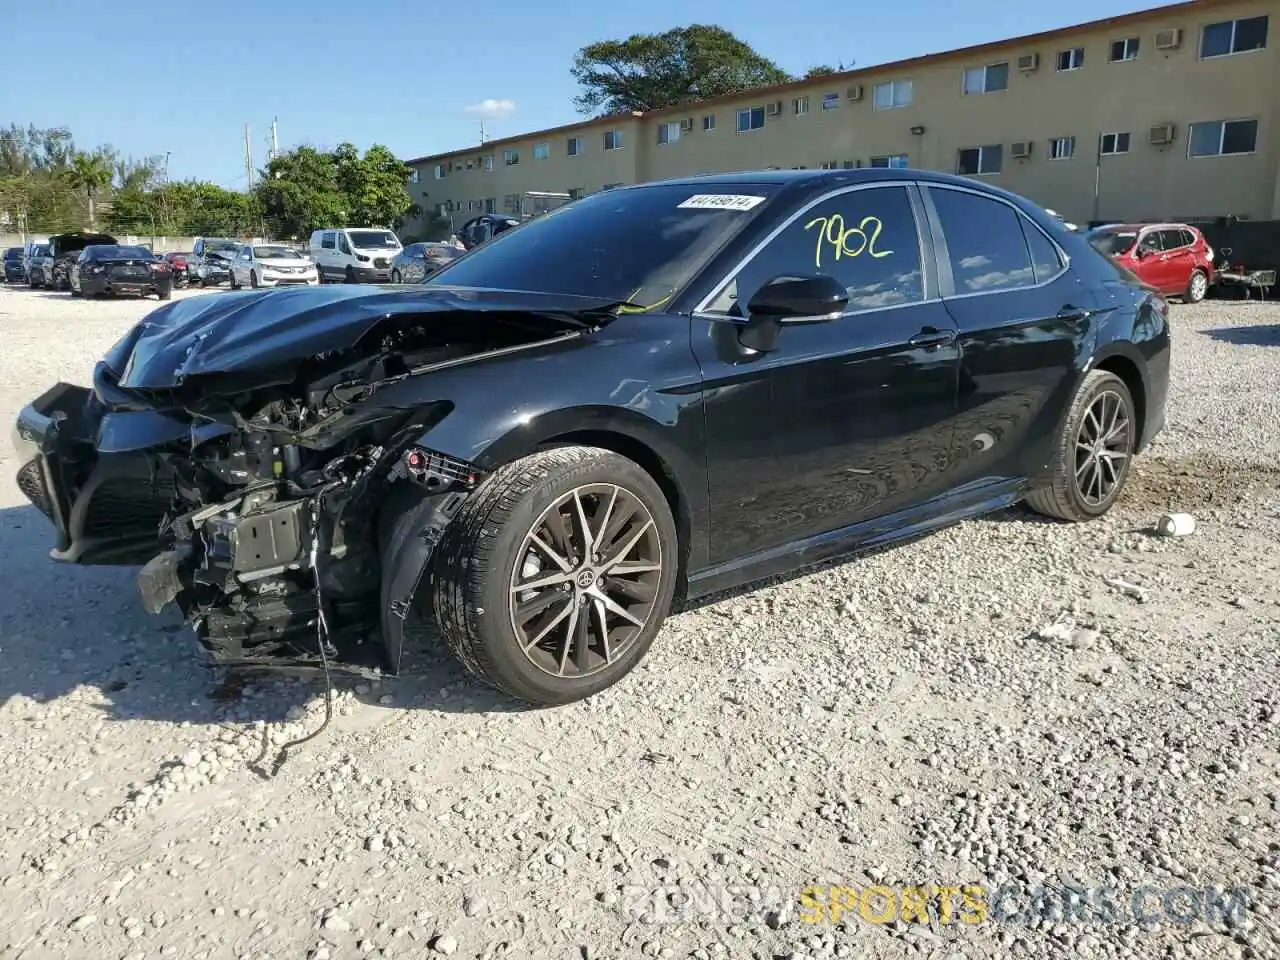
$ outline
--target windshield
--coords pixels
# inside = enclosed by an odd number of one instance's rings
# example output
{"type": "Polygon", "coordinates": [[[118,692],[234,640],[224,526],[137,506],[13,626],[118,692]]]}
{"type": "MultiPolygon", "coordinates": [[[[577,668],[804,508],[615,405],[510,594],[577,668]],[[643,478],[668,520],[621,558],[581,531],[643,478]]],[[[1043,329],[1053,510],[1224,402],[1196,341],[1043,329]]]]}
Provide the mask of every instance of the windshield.
{"type": "Polygon", "coordinates": [[[1110,256],[1123,255],[1131,249],[1136,241],[1137,231],[1120,231],[1099,229],[1091,232],[1088,236],[1089,241],[1093,247],[1101,253],[1110,256]]]}
{"type": "Polygon", "coordinates": [[[32,254],[35,257],[43,257],[48,255],[49,251],[49,245],[40,245],[35,247],[32,254]]]}
{"type": "Polygon", "coordinates": [[[503,233],[442,269],[428,281],[428,285],[453,285],[568,294],[624,301],[642,307],[658,306],[683,286],[765,206],[765,201],[778,189],[774,184],[710,183],[695,186],[667,184],[604,191],[575,201],[503,233]]]}
{"type": "Polygon", "coordinates": [[[10,248],[5,251],[5,259],[14,260],[23,258],[24,254],[22,247],[13,247],[15,248],[10,248]]]}
{"type": "Polygon", "coordinates": [[[292,248],[285,246],[257,246],[253,248],[253,256],[258,259],[302,259],[301,254],[292,248]]]}
{"type": "Polygon", "coordinates": [[[153,254],[145,248],[138,246],[112,245],[98,245],[87,248],[86,255],[95,259],[155,259],[153,254]]]}
{"type": "Polygon", "coordinates": [[[388,231],[360,230],[350,230],[348,234],[351,245],[358,248],[369,249],[398,248],[400,245],[394,234],[388,231]]]}
{"type": "Polygon", "coordinates": [[[462,252],[456,248],[448,245],[429,245],[424,248],[424,255],[434,260],[451,260],[456,259],[460,256],[462,252]]]}
{"type": "Polygon", "coordinates": [[[239,242],[228,240],[214,240],[205,242],[205,248],[206,252],[235,252],[239,247],[239,242]]]}

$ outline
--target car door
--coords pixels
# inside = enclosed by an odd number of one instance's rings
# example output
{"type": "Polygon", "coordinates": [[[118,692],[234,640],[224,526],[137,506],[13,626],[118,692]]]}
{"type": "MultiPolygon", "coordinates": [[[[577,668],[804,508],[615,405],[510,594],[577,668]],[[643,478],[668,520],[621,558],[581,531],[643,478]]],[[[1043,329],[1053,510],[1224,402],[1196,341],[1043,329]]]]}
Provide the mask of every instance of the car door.
{"type": "Polygon", "coordinates": [[[317,268],[321,279],[331,279],[336,267],[336,231],[325,231],[322,235],[321,246],[317,256],[317,268]]]}
{"type": "Polygon", "coordinates": [[[1099,301],[1069,267],[1067,256],[1049,234],[1002,198],[956,186],[932,185],[923,192],[934,227],[943,300],[958,329],[960,355],[955,480],[959,483],[1019,484],[1046,464],[1057,441],[1057,427],[1072,398],[1079,372],[1091,350],[1099,301]]]}
{"type": "Polygon", "coordinates": [[[1134,271],[1143,282],[1163,291],[1167,289],[1168,279],[1161,256],[1162,252],[1161,234],[1158,229],[1148,228],[1141,231],[1134,247],[1133,259],[1135,263],[1134,271]]]}
{"type": "Polygon", "coordinates": [[[917,226],[922,222],[917,188],[901,183],[846,186],[807,203],[773,231],[764,243],[710,292],[695,313],[691,341],[705,377],[704,408],[707,428],[711,564],[809,541],[817,551],[825,534],[930,499],[944,489],[956,404],[957,355],[954,324],[938,297],[932,258],[917,226]],[[740,338],[750,297],[773,278],[830,274],[847,288],[850,300],[843,316],[827,322],[783,325],[773,351],[751,355],[742,350],[740,338]]]}
{"type": "Polygon", "coordinates": [[[1161,287],[1163,292],[1181,294],[1187,290],[1192,272],[1196,266],[1193,238],[1188,232],[1178,228],[1168,228],[1159,230],[1161,250],[1159,255],[1161,274],[1163,283],[1161,287]]]}

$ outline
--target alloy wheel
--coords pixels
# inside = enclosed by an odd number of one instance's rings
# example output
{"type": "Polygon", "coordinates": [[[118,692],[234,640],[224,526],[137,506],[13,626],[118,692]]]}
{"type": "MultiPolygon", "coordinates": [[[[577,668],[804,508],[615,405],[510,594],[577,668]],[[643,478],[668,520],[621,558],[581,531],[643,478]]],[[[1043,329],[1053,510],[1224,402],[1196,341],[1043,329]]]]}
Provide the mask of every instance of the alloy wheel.
{"type": "Polygon", "coordinates": [[[1132,420],[1126,399],[1113,390],[1103,390],[1095,396],[1084,413],[1077,434],[1074,478],[1077,491],[1082,500],[1091,507],[1103,506],[1114,496],[1126,473],[1133,446],[1132,420]]]}
{"type": "Polygon", "coordinates": [[[1202,273],[1198,271],[1192,275],[1191,282],[1191,296],[1193,300],[1198,301],[1204,298],[1207,291],[1207,277],[1202,273]]]}
{"type": "Polygon", "coordinates": [[[597,483],[580,486],[562,495],[540,515],[522,541],[512,575],[508,603],[512,629],[526,658],[541,671],[559,678],[574,679],[590,676],[614,663],[639,637],[652,615],[664,574],[661,537],[651,512],[636,495],[616,484],[597,483]]]}

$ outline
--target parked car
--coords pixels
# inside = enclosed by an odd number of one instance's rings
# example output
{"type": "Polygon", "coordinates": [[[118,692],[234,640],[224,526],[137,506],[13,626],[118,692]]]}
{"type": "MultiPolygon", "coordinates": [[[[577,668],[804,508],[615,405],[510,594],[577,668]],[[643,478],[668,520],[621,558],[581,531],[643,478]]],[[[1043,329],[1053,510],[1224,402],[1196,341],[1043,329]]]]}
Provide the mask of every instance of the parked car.
{"type": "Polygon", "coordinates": [[[518,218],[502,214],[490,213],[473,218],[467,221],[458,229],[457,234],[465,249],[470,250],[503,232],[519,225],[522,221],[518,218]]]}
{"type": "Polygon", "coordinates": [[[321,282],[359,283],[364,282],[386,282],[390,280],[391,261],[403,248],[394,232],[383,229],[335,228],[313,232],[308,245],[309,254],[315,262],[321,282]]]}
{"type": "Polygon", "coordinates": [[[70,289],[69,275],[72,267],[83,250],[89,245],[115,245],[119,241],[111,235],[95,233],[76,232],[52,236],[49,241],[49,255],[52,262],[48,269],[49,281],[47,285],[54,289],[66,291],[70,289]]]}
{"type": "Polygon", "coordinates": [[[245,244],[237,253],[231,265],[230,285],[233,290],[248,285],[254,288],[262,286],[315,285],[320,282],[314,263],[295,249],[286,245],[274,244],[255,245],[245,244]]]}
{"type": "Polygon", "coordinates": [[[188,271],[188,260],[192,254],[185,252],[166,252],[160,256],[170,265],[175,289],[187,286],[190,281],[188,271]]]}
{"type": "Polygon", "coordinates": [[[1185,224],[1112,224],[1095,228],[1087,234],[1091,244],[1163,294],[1177,296],[1192,303],[1202,301],[1215,280],[1214,252],[1198,229],[1185,224]]]}
{"type": "Polygon", "coordinates": [[[984,183],[920,170],[870,168],[850,171],[770,171],[620,186],[508,231],[414,286],[297,288],[258,298],[198,298],[158,309],[122,337],[95,368],[92,389],[57,383],[18,415],[19,488],[55,525],[54,559],[85,564],[139,563],[142,604],[153,613],[175,601],[212,657],[224,662],[314,665],[348,657],[372,631],[380,632],[386,671],[398,671],[411,613],[427,615],[469,672],[518,698],[547,705],[581,699],[614,684],[643,658],[672,604],[913,536],[1022,501],[1046,516],[1081,522],[1106,514],[1124,488],[1132,460],[1163,427],[1170,357],[1167,301],[1028,201],[984,183]]]}
{"type": "Polygon", "coordinates": [[[192,253],[186,257],[188,281],[203,286],[217,285],[230,280],[230,266],[233,258],[242,245],[242,241],[226,238],[195,238],[192,253]]]}
{"type": "Polygon", "coordinates": [[[465,252],[446,243],[420,242],[411,244],[403,249],[392,261],[390,279],[392,283],[419,283],[465,252]]]}
{"type": "Polygon", "coordinates": [[[28,285],[34,289],[50,286],[52,282],[51,270],[52,264],[52,259],[49,255],[49,246],[46,242],[32,247],[27,257],[26,266],[28,285]]]}
{"type": "Polygon", "coordinates": [[[70,291],[73,297],[95,298],[106,295],[156,296],[161,300],[171,299],[173,285],[171,268],[167,262],[155,256],[150,250],[140,246],[112,245],[92,245],[85,248],[75,262],[69,275],[70,291]]]}
{"type": "Polygon", "coordinates": [[[3,259],[2,276],[3,281],[9,283],[25,283],[27,278],[24,247],[16,246],[5,250],[3,259]]]}

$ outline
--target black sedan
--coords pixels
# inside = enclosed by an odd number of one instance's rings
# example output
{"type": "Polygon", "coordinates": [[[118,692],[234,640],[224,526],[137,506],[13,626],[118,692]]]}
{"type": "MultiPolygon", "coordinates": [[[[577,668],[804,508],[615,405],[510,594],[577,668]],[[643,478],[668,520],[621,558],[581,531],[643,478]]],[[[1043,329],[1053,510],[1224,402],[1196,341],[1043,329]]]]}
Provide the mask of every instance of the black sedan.
{"type": "Polygon", "coordinates": [[[69,279],[71,296],[91,298],[107,295],[157,296],[160,300],[171,300],[173,285],[173,271],[169,263],[144,247],[120,245],[92,245],[85,248],[71,268],[69,279]]]}
{"type": "Polygon", "coordinates": [[[1040,514],[1083,522],[1106,513],[1123,490],[1133,457],[1163,428],[1170,353],[1166,303],[1027,200],[973,181],[915,170],[764,172],[653,183],[590,195],[499,236],[412,288],[333,286],[200,298],[162,307],[121,338],[94,370],[92,388],[56,384],[20,412],[20,488],[54,523],[58,561],[144,564],[138,587],[149,611],[176,602],[216,660],[233,663],[350,664],[368,633],[381,634],[382,669],[398,671],[409,620],[427,615],[469,672],[518,698],[547,705],[583,698],[616,683],[642,658],[674,603],[922,533],[1024,500],[1040,514]]]}
{"type": "Polygon", "coordinates": [[[6,249],[4,253],[0,279],[8,283],[23,283],[27,280],[26,269],[25,249],[19,246],[6,249]]]}

